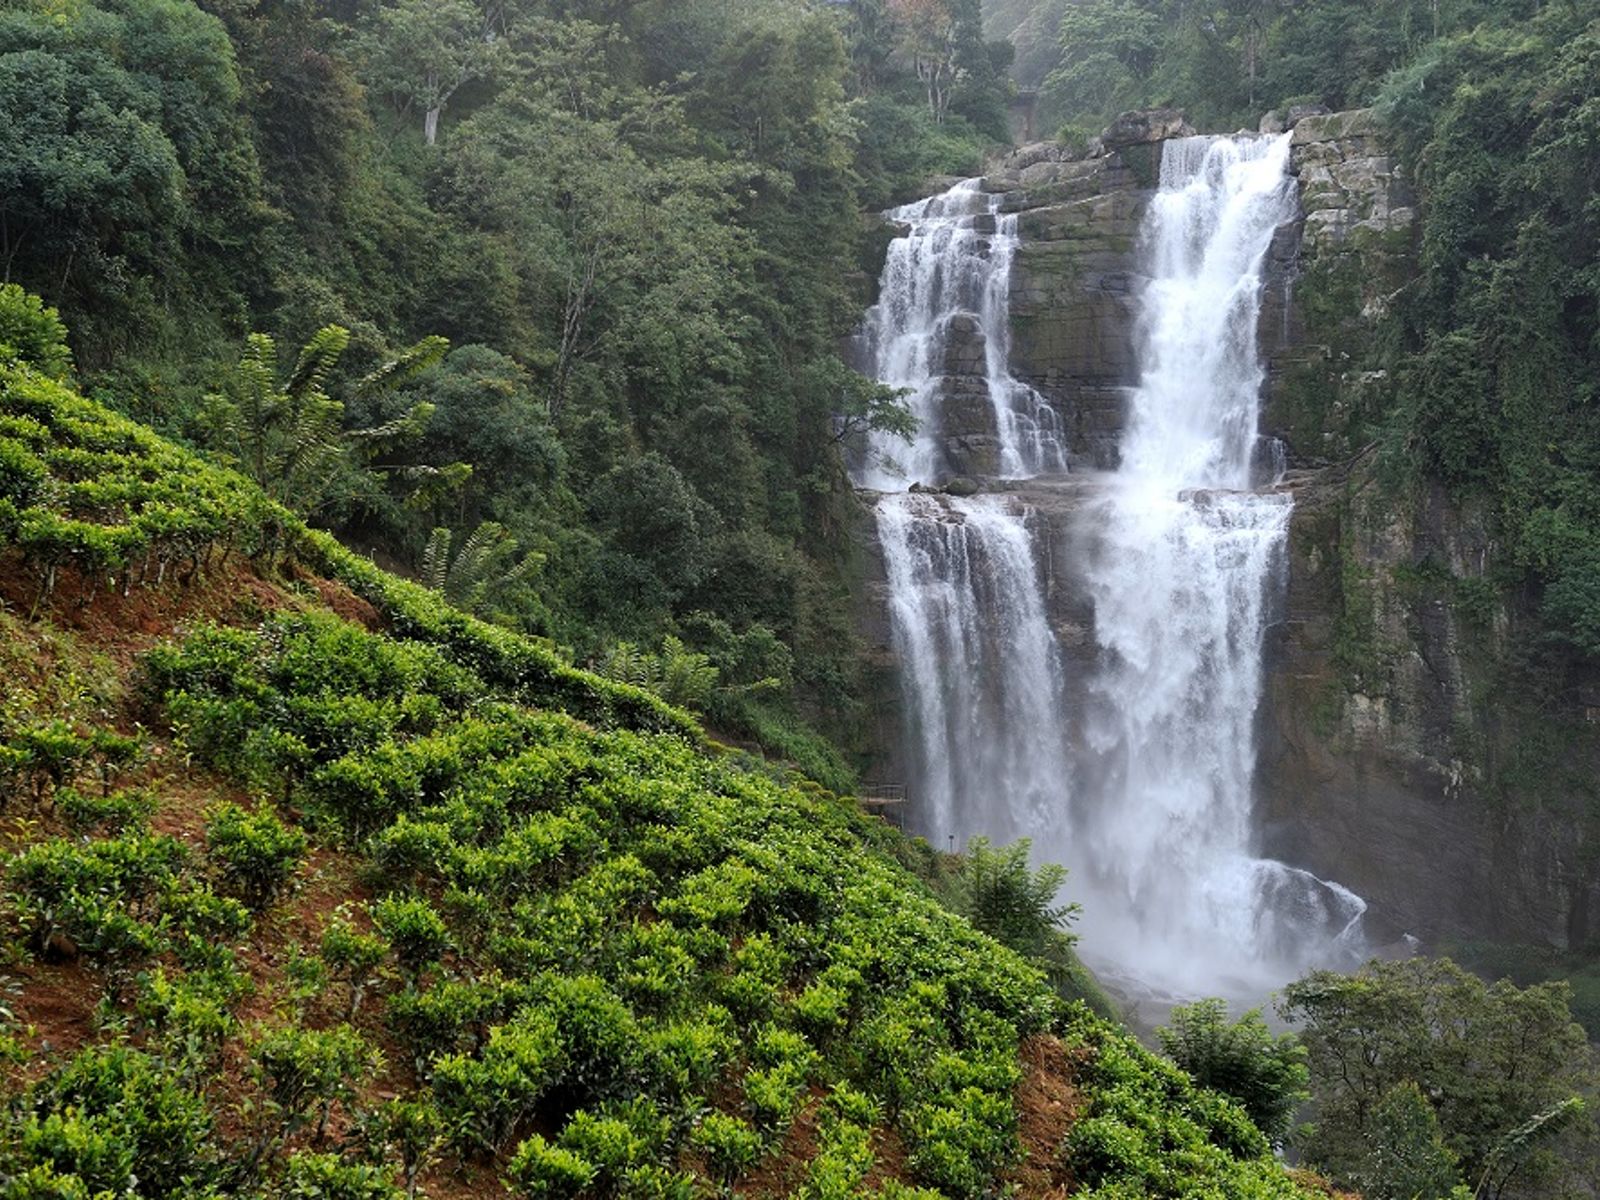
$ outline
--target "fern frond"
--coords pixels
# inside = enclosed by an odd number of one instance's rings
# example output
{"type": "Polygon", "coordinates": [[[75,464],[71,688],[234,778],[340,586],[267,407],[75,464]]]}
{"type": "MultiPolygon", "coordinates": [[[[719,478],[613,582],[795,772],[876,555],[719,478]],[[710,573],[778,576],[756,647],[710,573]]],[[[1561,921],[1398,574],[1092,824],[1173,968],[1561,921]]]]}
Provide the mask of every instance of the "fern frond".
{"type": "Polygon", "coordinates": [[[328,377],[348,345],[350,334],[343,326],[332,324],[320,328],[306,344],[301,351],[295,367],[283,390],[290,397],[296,400],[322,393],[328,377]]]}
{"type": "Polygon", "coordinates": [[[478,526],[462,545],[451,567],[451,585],[453,590],[465,591],[469,587],[486,581],[505,542],[509,540],[513,551],[516,544],[504,528],[496,522],[484,521],[478,526]]]}
{"type": "Polygon", "coordinates": [[[408,436],[418,436],[424,432],[436,406],[423,402],[413,406],[403,414],[379,425],[362,429],[346,431],[345,437],[355,441],[370,443],[389,441],[408,436]]]}
{"type": "Polygon", "coordinates": [[[438,527],[433,530],[424,549],[420,569],[423,585],[434,592],[443,593],[446,585],[450,561],[450,550],[453,534],[448,528],[438,527]]]}
{"type": "Polygon", "coordinates": [[[383,364],[363,378],[356,386],[353,393],[356,397],[365,398],[393,389],[440,362],[449,350],[449,340],[439,336],[431,336],[423,339],[383,364]]]}

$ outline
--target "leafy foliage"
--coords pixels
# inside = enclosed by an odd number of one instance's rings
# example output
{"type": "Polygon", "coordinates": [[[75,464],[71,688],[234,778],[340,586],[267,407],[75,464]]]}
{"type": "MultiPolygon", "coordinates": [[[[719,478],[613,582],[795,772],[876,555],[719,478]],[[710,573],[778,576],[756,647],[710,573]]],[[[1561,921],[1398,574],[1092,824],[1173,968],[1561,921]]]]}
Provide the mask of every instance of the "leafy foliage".
{"type": "Polygon", "coordinates": [[[1552,983],[1519,989],[1507,981],[1488,985],[1445,959],[1370,964],[1353,978],[1317,971],[1284,990],[1281,1006],[1285,1015],[1301,1023],[1319,1121],[1304,1142],[1307,1158],[1334,1176],[1399,1193],[1409,1175],[1387,1175],[1383,1154],[1409,1171],[1437,1174],[1459,1161],[1461,1180],[1474,1187],[1488,1179],[1499,1192],[1514,1175],[1520,1187],[1560,1187],[1563,1180],[1581,1178],[1593,1162],[1595,1137],[1581,1100],[1600,1082],[1600,1072],[1582,1029],[1571,1022],[1566,984],[1552,983]],[[1407,1085],[1415,1085],[1432,1108],[1432,1118],[1418,1110],[1407,1085]]]}
{"type": "Polygon", "coordinates": [[[234,804],[224,804],[209,810],[206,838],[208,852],[216,866],[222,883],[254,911],[260,911],[272,903],[286,888],[302,861],[308,841],[300,830],[286,826],[270,808],[262,803],[250,812],[234,804]]]}
{"type": "Polygon", "coordinates": [[[1157,1030],[1163,1052],[1201,1084],[1235,1099],[1275,1146],[1281,1145],[1289,1135],[1297,1107],[1309,1097],[1305,1050],[1293,1034],[1272,1035],[1258,1009],[1246,1012],[1237,1022],[1228,1023],[1226,1001],[1211,998],[1173,1009],[1170,1026],[1157,1030]]]}
{"type": "MultiPolygon", "coordinates": [[[[349,332],[336,324],[321,328],[303,347],[289,376],[279,381],[275,341],[265,334],[251,334],[244,353],[220,392],[208,397],[207,421],[214,444],[222,448],[276,501],[305,515],[338,503],[348,505],[375,486],[366,462],[373,451],[419,435],[431,416],[433,406],[420,402],[382,425],[364,429],[344,428],[344,405],[325,390],[349,342],[349,332]]],[[[449,346],[442,338],[427,338],[376,368],[352,388],[352,400],[366,403],[440,362],[449,346]]],[[[443,470],[448,481],[462,481],[470,470],[463,463],[443,470]]],[[[427,473],[430,480],[442,473],[436,469],[427,473]]]]}
{"type": "Polygon", "coordinates": [[[72,366],[71,352],[67,345],[67,331],[55,309],[45,306],[39,298],[24,291],[19,285],[8,283],[0,286],[0,364],[27,364],[52,379],[63,379],[70,374],[72,366]]]}

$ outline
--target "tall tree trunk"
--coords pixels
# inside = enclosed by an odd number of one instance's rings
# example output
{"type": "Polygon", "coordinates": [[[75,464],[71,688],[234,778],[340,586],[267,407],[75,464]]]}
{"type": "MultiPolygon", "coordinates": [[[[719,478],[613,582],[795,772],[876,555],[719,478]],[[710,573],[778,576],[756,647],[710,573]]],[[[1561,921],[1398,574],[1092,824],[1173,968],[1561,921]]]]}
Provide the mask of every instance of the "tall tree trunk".
{"type": "Polygon", "coordinates": [[[425,141],[428,146],[432,146],[436,144],[437,133],[439,121],[442,110],[439,106],[434,106],[427,109],[424,120],[425,141]]]}

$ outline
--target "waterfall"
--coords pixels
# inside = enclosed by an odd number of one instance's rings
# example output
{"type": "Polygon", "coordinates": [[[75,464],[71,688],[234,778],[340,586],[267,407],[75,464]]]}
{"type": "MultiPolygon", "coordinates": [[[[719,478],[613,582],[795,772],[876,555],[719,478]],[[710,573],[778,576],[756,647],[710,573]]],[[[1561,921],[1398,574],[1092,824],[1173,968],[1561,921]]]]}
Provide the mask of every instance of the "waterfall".
{"type": "Polygon", "coordinates": [[[1263,642],[1273,603],[1282,591],[1290,497],[1251,489],[1257,453],[1257,410],[1263,372],[1256,344],[1262,263],[1275,229],[1295,213],[1286,139],[1188,138],[1165,143],[1159,187],[1146,217],[1144,236],[1152,276],[1143,301],[1141,379],[1131,399],[1120,467],[1086,514],[1093,550],[1084,566],[1100,660],[1085,721],[1084,793],[1095,799],[1073,811],[1070,856],[1097,909],[1088,948],[1140,980],[1180,995],[1275,983],[1354,937],[1364,904],[1343,888],[1253,854],[1254,728],[1261,687],[1263,642]]]}
{"type": "Polygon", "coordinates": [[[884,214],[906,232],[891,242],[881,278],[879,302],[868,312],[863,339],[875,379],[907,392],[906,400],[918,421],[918,432],[910,446],[888,435],[873,435],[856,474],[860,485],[890,492],[913,482],[934,482],[969,473],[969,459],[989,459],[982,474],[1011,479],[1065,470],[1066,458],[1058,417],[1036,391],[1009,373],[1009,293],[1012,264],[1019,238],[1017,215],[1000,213],[1001,195],[982,192],[982,179],[968,179],[943,193],[884,214]],[[951,428],[947,410],[968,398],[963,385],[976,384],[986,408],[983,430],[951,428]],[[969,452],[974,442],[990,443],[993,453],[969,452]],[[964,443],[961,459],[952,458],[951,443],[964,443]]]}
{"type": "Polygon", "coordinates": [[[1067,746],[1061,722],[1063,679],[1059,652],[1049,626],[1028,512],[997,496],[964,499],[908,493],[883,498],[877,505],[878,528],[887,569],[892,623],[908,708],[908,740],[913,751],[911,793],[917,798],[919,825],[935,840],[976,831],[1003,841],[1029,835],[1050,819],[1068,772],[1067,746]]]}
{"type": "Polygon", "coordinates": [[[878,305],[869,313],[862,339],[876,378],[906,391],[921,428],[910,447],[879,440],[857,465],[857,483],[878,492],[875,509],[905,706],[907,778],[919,828],[933,839],[1031,837],[1040,856],[1069,864],[1071,897],[1085,902],[1084,947],[1099,965],[1157,994],[1252,996],[1359,943],[1363,901],[1343,888],[1254,853],[1253,795],[1264,636],[1283,592],[1290,497],[1275,490],[1282,450],[1258,439],[1260,270],[1275,229],[1295,213],[1286,137],[1170,140],[1142,233],[1150,280],[1141,305],[1139,383],[1131,395],[1117,472],[1059,481],[1067,466],[1060,422],[1046,400],[1009,373],[1008,299],[1018,223],[976,179],[888,215],[906,228],[890,246],[878,305]],[[966,499],[898,488],[963,474],[1034,481],[966,499]],[[1076,616],[1070,656],[1051,620],[1049,580],[1063,579],[1094,627],[1091,640],[1076,616]],[[1071,556],[1048,570],[1060,543],[1038,511],[1045,501],[1078,515],[1071,556]],[[972,431],[974,393],[985,402],[986,433],[972,431]],[[972,469],[986,439],[988,470],[972,469]]]}

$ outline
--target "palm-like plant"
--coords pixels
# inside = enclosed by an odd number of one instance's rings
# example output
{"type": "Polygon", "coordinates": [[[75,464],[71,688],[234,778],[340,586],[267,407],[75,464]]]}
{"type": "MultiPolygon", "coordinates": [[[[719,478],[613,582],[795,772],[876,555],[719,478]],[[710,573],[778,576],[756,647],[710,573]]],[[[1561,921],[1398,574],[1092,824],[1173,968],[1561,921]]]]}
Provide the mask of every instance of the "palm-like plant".
{"type": "MultiPolygon", "coordinates": [[[[229,454],[277,501],[305,516],[318,511],[343,491],[354,491],[371,471],[370,453],[377,448],[423,431],[434,407],[420,402],[395,419],[364,429],[344,429],[345,404],[328,393],[329,381],[350,340],[346,328],[330,324],[317,331],[301,350],[289,376],[280,382],[277,344],[271,336],[259,332],[248,337],[243,354],[218,393],[208,396],[206,418],[214,443],[229,454]]],[[[351,399],[372,400],[439,362],[448,348],[446,339],[430,336],[385,362],[351,388],[351,399]]],[[[435,469],[424,469],[425,481],[440,473],[435,469]]]]}
{"type": "Polygon", "coordinates": [[[518,539],[497,522],[484,521],[458,545],[456,535],[448,528],[435,528],[425,548],[421,564],[423,584],[464,610],[481,616],[491,605],[495,596],[531,577],[544,561],[544,556],[536,552],[522,553],[518,539]]]}
{"type": "Polygon", "coordinates": [[[652,653],[626,641],[616,643],[607,650],[599,665],[599,672],[607,678],[655,692],[670,704],[702,712],[718,688],[720,672],[707,656],[692,650],[678,637],[670,635],[664,639],[660,653],[652,653]]]}

